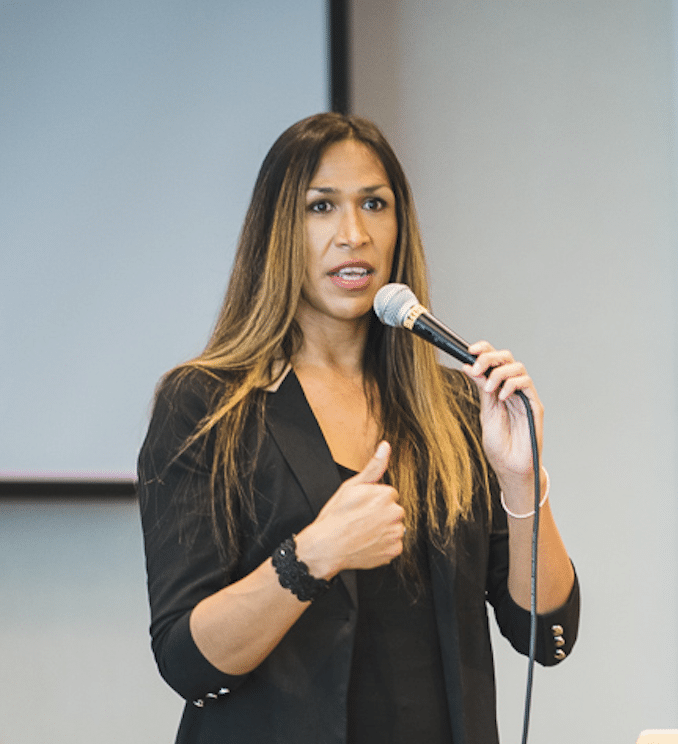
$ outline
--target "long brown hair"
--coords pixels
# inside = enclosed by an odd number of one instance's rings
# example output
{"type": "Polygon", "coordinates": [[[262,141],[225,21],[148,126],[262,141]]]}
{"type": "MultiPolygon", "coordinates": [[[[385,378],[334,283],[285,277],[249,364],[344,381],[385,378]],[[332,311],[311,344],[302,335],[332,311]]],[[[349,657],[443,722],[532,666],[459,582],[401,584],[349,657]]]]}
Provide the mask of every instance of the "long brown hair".
{"type": "MultiPolygon", "coordinates": [[[[425,306],[429,299],[424,255],[409,185],[393,150],[377,127],[363,118],[327,112],[299,121],[284,132],[270,149],[260,169],[239,241],[228,289],[211,339],[201,355],[178,368],[179,375],[198,369],[227,382],[187,446],[213,431],[211,507],[214,523],[223,525],[215,533],[228,563],[235,560],[238,542],[237,513],[252,512],[252,497],[243,474],[242,440],[246,421],[255,408],[262,414],[266,389],[300,345],[301,332],[295,320],[305,269],[306,253],[304,219],[307,190],[327,146],[352,138],[371,148],[383,165],[396,199],[398,234],[390,281],[407,284],[425,306]]],[[[488,482],[477,427],[472,422],[472,385],[439,367],[432,347],[402,330],[385,327],[373,318],[370,326],[364,362],[365,378],[380,391],[382,435],[394,448],[388,475],[406,511],[407,541],[405,555],[411,557],[411,542],[422,527],[441,550],[450,545],[457,520],[470,516],[473,489],[478,479],[488,482]]]]}

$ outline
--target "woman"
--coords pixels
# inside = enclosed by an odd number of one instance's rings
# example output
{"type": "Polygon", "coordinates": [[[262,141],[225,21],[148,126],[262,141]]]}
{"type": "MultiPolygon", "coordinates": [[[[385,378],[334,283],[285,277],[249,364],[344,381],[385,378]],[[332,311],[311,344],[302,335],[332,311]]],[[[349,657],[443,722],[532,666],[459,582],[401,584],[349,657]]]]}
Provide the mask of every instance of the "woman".
{"type": "MultiPolygon", "coordinates": [[[[355,117],[324,113],[298,122],[279,137],[262,165],[243,229],[227,294],[213,335],[203,355],[168,374],[158,390],[153,418],[139,460],[139,484],[146,549],[154,651],[162,675],[187,701],[177,742],[355,742],[486,743],[497,742],[493,672],[485,603],[491,602],[503,633],[524,654],[528,647],[532,468],[525,415],[513,392],[522,389],[534,407],[541,447],[542,408],[530,377],[512,355],[481,341],[470,348],[478,361],[462,373],[440,368],[431,347],[411,334],[379,324],[371,310],[376,291],[389,281],[405,283],[427,303],[424,259],[407,182],[394,153],[373,124],[355,117]]],[[[538,661],[550,666],[566,656],[575,641],[578,616],[578,591],[573,569],[544,498],[539,551],[538,661]]]]}

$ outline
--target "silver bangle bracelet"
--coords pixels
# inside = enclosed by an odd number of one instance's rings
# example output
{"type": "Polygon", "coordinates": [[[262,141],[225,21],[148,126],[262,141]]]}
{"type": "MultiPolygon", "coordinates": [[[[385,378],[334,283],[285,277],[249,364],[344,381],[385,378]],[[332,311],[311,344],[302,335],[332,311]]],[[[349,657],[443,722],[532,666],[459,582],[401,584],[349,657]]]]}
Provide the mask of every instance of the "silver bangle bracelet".
{"type": "MultiPolygon", "coordinates": [[[[517,514],[509,510],[505,502],[503,491],[500,494],[501,504],[506,513],[510,516],[517,519],[523,519],[531,517],[535,514],[535,510],[522,514],[517,514]]],[[[545,493],[538,506],[541,508],[548,498],[550,489],[550,478],[548,472],[545,467],[541,466],[546,478],[546,488],[545,493]]]]}

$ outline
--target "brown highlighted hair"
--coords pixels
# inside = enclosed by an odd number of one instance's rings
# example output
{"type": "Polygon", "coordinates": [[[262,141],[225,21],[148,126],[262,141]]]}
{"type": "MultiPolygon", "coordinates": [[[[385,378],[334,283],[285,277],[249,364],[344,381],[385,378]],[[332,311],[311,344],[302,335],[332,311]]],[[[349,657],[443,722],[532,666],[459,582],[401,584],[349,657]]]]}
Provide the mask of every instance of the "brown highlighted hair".
{"type": "MultiPolygon", "coordinates": [[[[261,413],[266,401],[262,391],[272,384],[299,347],[301,332],[295,320],[306,266],[305,219],[306,192],[327,146],[346,140],[357,140],[372,150],[382,163],[396,198],[398,233],[390,281],[407,284],[425,306],[429,302],[425,260],[411,194],[404,172],[390,145],[374,124],[360,117],[325,112],[299,121],[284,132],[273,145],[261,166],[239,241],[229,285],[212,337],[203,353],[175,371],[181,375],[197,368],[226,383],[188,445],[214,431],[211,507],[215,525],[223,525],[214,531],[228,564],[237,558],[238,513],[253,512],[241,449],[246,420],[256,408],[261,413]]],[[[386,327],[372,317],[364,360],[365,382],[378,388],[382,410],[375,412],[383,428],[382,435],[394,448],[389,469],[390,482],[397,488],[406,513],[407,539],[413,541],[419,528],[425,528],[434,544],[443,550],[450,545],[457,520],[470,516],[474,484],[487,481],[487,470],[473,416],[473,388],[463,375],[450,373],[439,366],[431,345],[399,329],[386,327]]],[[[405,551],[405,560],[412,555],[409,542],[405,551]]]]}

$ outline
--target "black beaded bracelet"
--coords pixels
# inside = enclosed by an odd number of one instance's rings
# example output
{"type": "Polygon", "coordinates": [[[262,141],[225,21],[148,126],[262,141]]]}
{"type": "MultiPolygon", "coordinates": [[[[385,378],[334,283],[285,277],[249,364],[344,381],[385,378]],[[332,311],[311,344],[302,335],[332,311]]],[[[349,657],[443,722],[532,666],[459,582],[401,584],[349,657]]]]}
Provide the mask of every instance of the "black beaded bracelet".
{"type": "Polygon", "coordinates": [[[331,582],[313,577],[309,572],[306,564],[298,560],[296,553],[296,544],[293,536],[280,543],[282,544],[272,554],[272,563],[276,570],[281,586],[293,592],[301,602],[314,601],[329,589],[331,582]]]}

